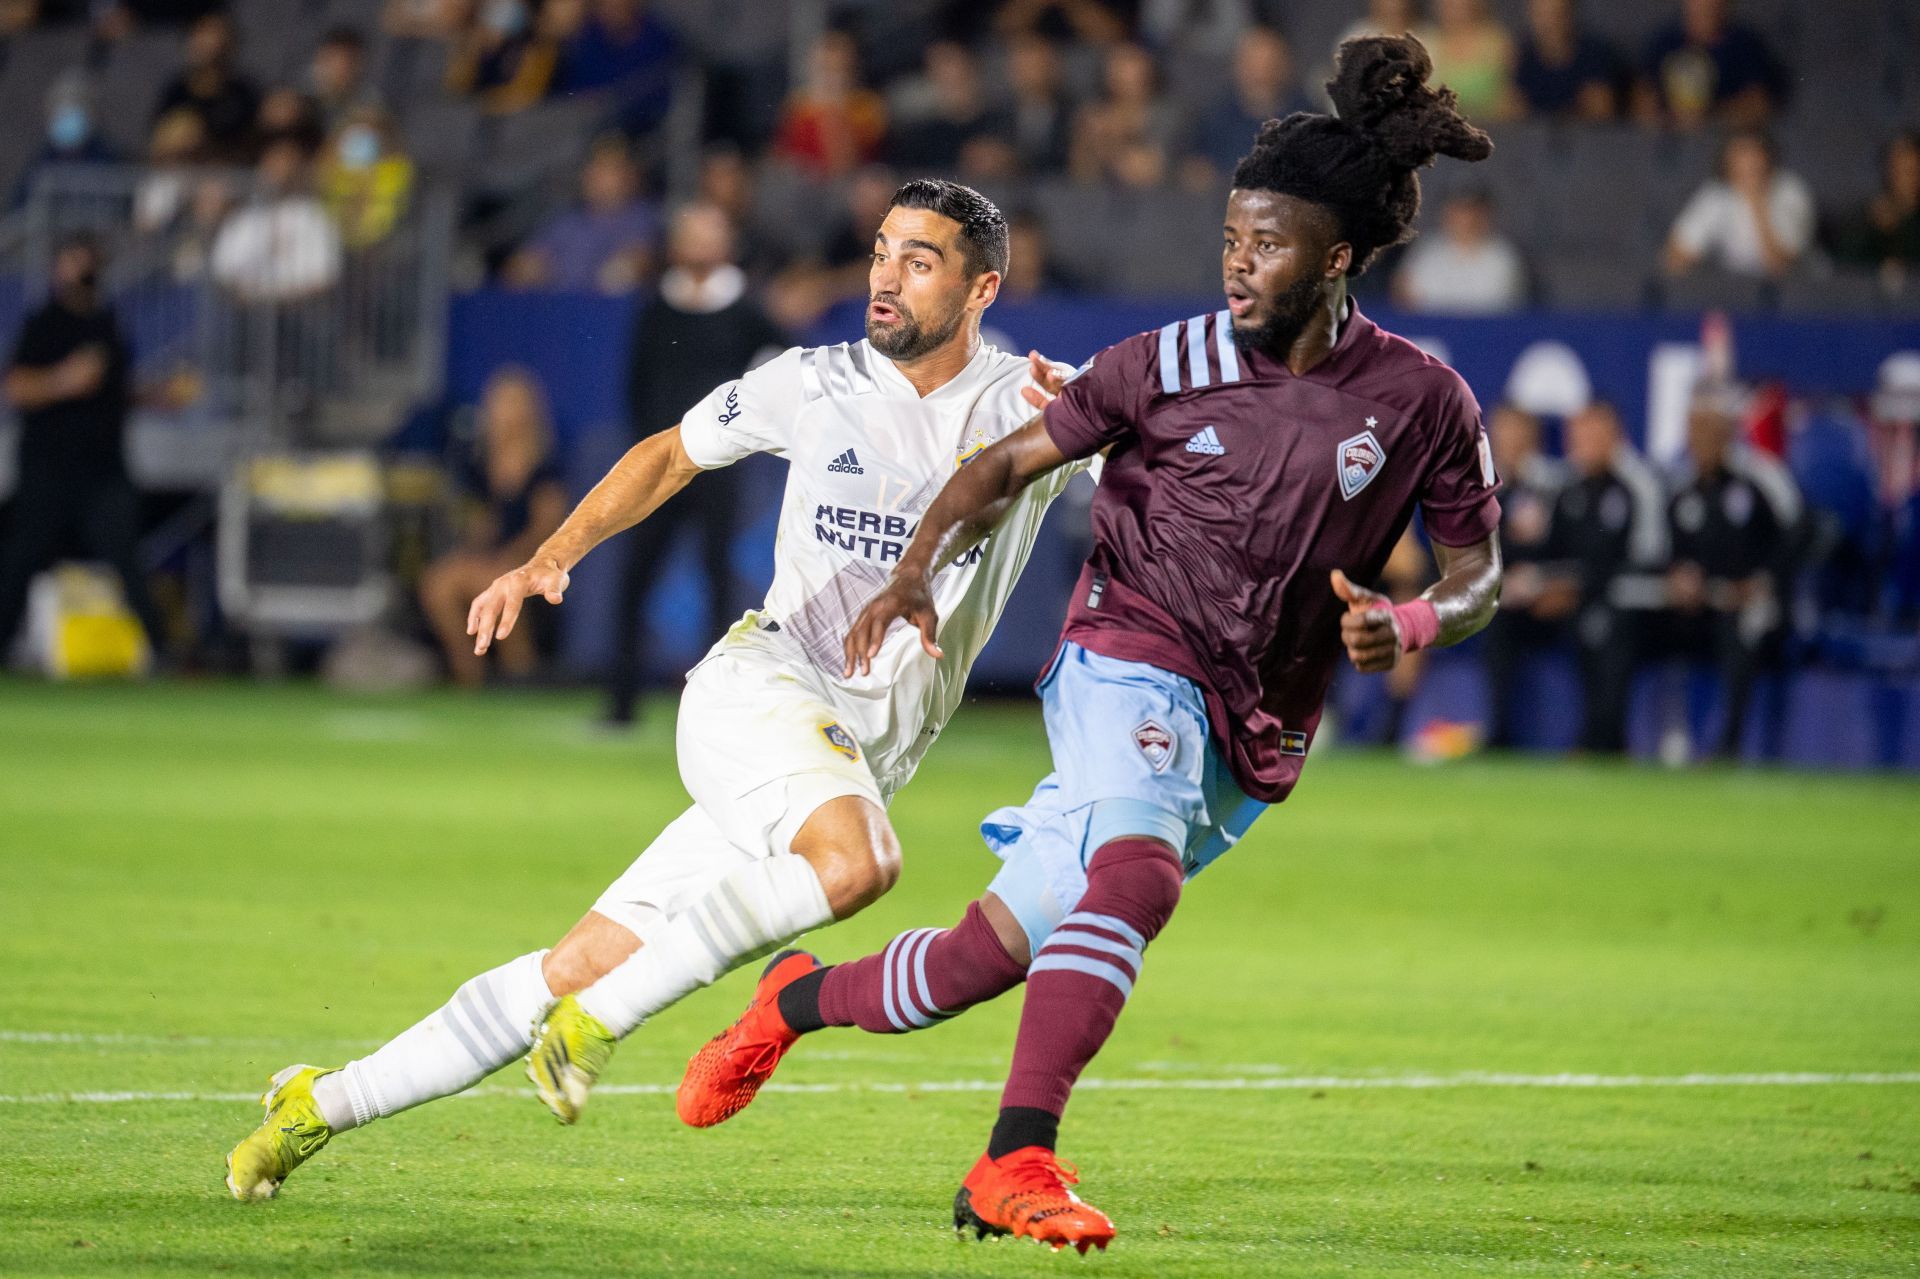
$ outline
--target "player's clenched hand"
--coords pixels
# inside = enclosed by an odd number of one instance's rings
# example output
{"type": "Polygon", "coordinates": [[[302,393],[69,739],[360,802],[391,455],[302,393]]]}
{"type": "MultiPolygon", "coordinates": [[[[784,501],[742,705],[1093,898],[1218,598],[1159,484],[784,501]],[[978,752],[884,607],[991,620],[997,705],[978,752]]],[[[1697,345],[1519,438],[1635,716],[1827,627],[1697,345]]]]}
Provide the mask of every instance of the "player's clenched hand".
{"type": "Polygon", "coordinates": [[[538,595],[555,605],[560,604],[570,583],[569,574],[553,561],[536,559],[499,577],[471,603],[466,632],[475,637],[475,655],[484,655],[496,639],[504,639],[512,632],[525,599],[538,595]]]}
{"type": "Polygon", "coordinates": [[[1066,382],[1066,375],[1062,374],[1054,364],[1036,350],[1030,350],[1029,359],[1032,384],[1022,388],[1021,395],[1034,409],[1043,409],[1060,393],[1066,382]]]}
{"type": "Polygon", "coordinates": [[[944,656],[936,641],[938,619],[929,584],[922,578],[894,577],[863,609],[853,623],[844,644],[845,660],[843,676],[870,673],[872,658],[878,654],[890,629],[896,621],[904,620],[918,630],[923,648],[934,659],[944,656]]]}
{"type": "Polygon", "coordinates": [[[1363,673],[1373,673],[1390,669],[1397,663],[1402,647],[1390,600],[1380,593],[1354,584],[1341,570],[1335,569],[1331,573],[1332,591],[1349,606],[1341,621],[1341,639],[1355,668],[1363,673]]]}

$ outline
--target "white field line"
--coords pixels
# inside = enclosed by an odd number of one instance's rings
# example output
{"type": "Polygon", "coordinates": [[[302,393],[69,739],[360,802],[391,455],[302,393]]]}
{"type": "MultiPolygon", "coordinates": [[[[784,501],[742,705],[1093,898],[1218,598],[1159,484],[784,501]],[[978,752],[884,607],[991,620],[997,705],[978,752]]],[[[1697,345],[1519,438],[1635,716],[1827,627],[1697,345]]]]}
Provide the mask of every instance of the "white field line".
{"type": "MultiPolygon", "coordinates": [[[[1920,1071],[1904,1072],[1803,1072],[1661,1075],[1608,1075],[1568,1073],[1547,1075],[1471,1072],[1442,1075],[1356,1076],[1267,1076],[1252,1078],[1090,1078],[1079,1081],[1076,1089],[1123,1091],[1269,1091],[1497,1089],[1637,1089],[1707,1087],[1775,1087],[1920,1085],[1920,1071]]],[[[258,1092],[144,1091],[92,1091],[64,1093],[0,1094],[0,1105],[107,1104],[130,1102],[259,1102],[258,1092]]],[[[999,1091],[1005,1084],[1000,1078],[909,1082],[842,1081],[809,1084],[771,1083],[761,1091],[802,1094],[890,1094],[999,1091]]],[[[595,1090],[598,1096],[654,1096],[674,1093],[674,1084],[605,1085],[595,1090]]],[[[494,1086],[471,1089],[462,1096],[523,1096],[525,1089],[494,1086]]]]}

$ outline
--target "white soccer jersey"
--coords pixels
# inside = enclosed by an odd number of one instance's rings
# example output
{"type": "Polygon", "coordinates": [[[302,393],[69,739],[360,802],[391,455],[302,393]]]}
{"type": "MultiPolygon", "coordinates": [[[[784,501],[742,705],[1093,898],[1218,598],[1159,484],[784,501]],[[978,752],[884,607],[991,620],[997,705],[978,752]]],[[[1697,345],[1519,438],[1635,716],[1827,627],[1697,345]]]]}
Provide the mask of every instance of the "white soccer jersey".
{"type": "Polygon", "coordinates": [[[1048,504],[1065,486],[1073,468],[1062,468],[1029,486],[985,542],[938,570],[933,585],[943,657],[937,662],[922,651],[916,631],[896,625],[866,676],[843,677],[843,642],[851,623],[901,558],[926,509],[957,467],[1031,418],[1035,411],[1019,394],[1028,381],[1027,361],[983,343],[957,377],[923,398],[891,361],[863,341],[829,347],[793,349],[739,379],[721,385],[686,413],[681,424],[682,443],[693,462],[709,470],[761,451],[784,457],[790,466],[776,542],[776,572],[764,606],[714,646],[763,641],[772,622],[799,662],[809,663],[857,738],[885,794],[902,786],[963,697],[967,675],[1023,569],[1048,504]]]}

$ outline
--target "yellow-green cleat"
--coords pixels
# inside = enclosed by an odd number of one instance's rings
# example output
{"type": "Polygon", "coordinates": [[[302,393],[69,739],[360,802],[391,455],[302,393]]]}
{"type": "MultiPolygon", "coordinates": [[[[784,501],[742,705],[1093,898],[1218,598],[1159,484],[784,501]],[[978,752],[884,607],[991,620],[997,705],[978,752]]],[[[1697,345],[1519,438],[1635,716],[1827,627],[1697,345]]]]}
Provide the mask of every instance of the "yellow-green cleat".
{"type": "Polygon", "coordinates": [[[235,1197],[242,1200],[273,1198],[288,1175],[322,1148],[334,1134],[321,1116],[312,1095],[313,1082],[330,1070],[308,1065],[293,1065],[273,1074],[268,1091],[260,1098],[267,1111],[263,1123],[227,1155],[226,1185],[235,1197]]]}
{"type": "Polygon", "coordinates": [[[611,1057],[618,1040],[599,1020],[584,1010],[574,996],[566,995],[549,1007],[538,1027],[527,1061],[526,1075],[534,1085],[539,1098],[562,1124],[574,1124],[579,1118],[591,1089],[611,1057]]]}

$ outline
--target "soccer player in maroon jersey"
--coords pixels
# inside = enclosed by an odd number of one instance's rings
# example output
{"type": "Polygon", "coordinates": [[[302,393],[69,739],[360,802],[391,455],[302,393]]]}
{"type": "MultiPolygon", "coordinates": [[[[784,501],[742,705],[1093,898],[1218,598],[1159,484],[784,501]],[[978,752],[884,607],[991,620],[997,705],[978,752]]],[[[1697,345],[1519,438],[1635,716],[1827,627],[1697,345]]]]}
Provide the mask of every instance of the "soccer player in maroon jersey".
{"type": "Polygon", "coordinates": [[[1006,866],[955,928],[909,931],[877,955],[827,968],[798,950],[774,959],[745,1015],[692,1059],[677,1100],[687,1123],[715,1124],[745,1105],[799,1035],[832,1024],[896,1033],[928,1026],[1025,982],[1025,1005],[998,1123],[955,1200],[955,1225],[1087,1249],[1112,1239],[1112,1221],[1069,1189],[1076,1179],[1053,1154],[1070,1088],[1107,1038],[1186,880],[1225,850],[1298,780],[1341,649],[1360,671],[1386,671],[1406,652],[1467,639],[1493,616],[1500,578],[1496,481],[1476,401],[1454,371],[1368,321],[1348,299],[1348,284],[1382,248],[1406,240],[1419,205],[1417,171],[1439,155],[1481,160],[1492,144],[1458,114],[1452,92],[1425,85],[1432,64],[1416,39],[1373,37],[1345,43],[1329,90],[1339,115],[1299,114],[1266,125],[1236,172],[1223,226],[1224,311],[1171,324],[1103,350],[1040,416],[957,472],[931,506],[894,576],[855,622],[846,642],[848,670],[863,669],[892,625],[916,626],[928,654],[939,654],[930,572],[987,535],[1013,495],[1053,468],[1108,451],[1092,513],[1095,547],[1075,592],[1059,651],[1040,682],[1055,769],[1025,805],[990,814],[981,830],[1006,866]],[[1369,589],[1418,505],[1435,548],[1442,579],[1418,599],[1396,606],[1369,589]]]}

